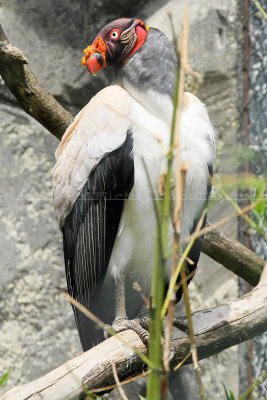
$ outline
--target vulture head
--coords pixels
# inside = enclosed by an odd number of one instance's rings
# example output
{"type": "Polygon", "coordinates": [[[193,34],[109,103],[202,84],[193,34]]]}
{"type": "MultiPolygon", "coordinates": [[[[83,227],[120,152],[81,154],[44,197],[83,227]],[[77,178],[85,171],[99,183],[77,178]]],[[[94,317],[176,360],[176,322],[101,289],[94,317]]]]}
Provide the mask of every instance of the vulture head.
{"type": "Polygon", "coordinates": [[[139,49],[144,42],[149,29],[140,19],[121,18],[111,22],[104,27],[98,34],[91,45],[89,46],[83,51],[85,55],[82,59],[82,64],[87,67],[89,72],[93,75],[100,69],[107,66],[125,61],[129,56],[139,49]]]}

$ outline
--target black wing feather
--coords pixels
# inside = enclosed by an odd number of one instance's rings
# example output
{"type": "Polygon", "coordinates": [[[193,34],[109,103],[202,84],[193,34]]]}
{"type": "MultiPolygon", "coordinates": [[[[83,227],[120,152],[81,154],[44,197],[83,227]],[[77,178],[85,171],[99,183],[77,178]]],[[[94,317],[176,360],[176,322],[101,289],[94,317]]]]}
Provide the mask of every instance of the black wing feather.
{"type": "MultiPolygon", "coordinates": [[[[103,158],[91,173],[79,196],[74,204],[71,212],[66,218],[62,229],[65,264],[68,291],[70,295],[87,308],[94,309],[99,301],[99,295],[106,273],[119,225],[124,201],[129,195],[133,186],[134,180],[133,141],[131,133],[129,130],[126,139],[123,145],[103,158]]],[[[87,350],[99,341],[100,332],[95,330],[91,321],[77,309],[73,307],[77,327],[83,350],[87,350]]]]}

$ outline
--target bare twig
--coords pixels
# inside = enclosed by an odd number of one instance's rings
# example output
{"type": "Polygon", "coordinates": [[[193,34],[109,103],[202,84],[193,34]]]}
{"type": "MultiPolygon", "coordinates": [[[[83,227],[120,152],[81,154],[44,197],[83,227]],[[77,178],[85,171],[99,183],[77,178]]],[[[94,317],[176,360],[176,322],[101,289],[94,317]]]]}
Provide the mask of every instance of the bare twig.
{"type": "Polygon", "coordinates": [[[174,274],[171,278],[168,290],[161,312],[162,317],[164,316],[168,307],[171,297],[172,292],[176,284],[177,279],[181,270],[183,264],[194,242],[194,239],[191,239],[186,248],[181,256],[181,257],[177,266],[174,274]]]}
{"type": "Polygon", "coordinates": [[[115,363],[113,364],[112,365],[112,369],[114,378],[118,389],[123,400],[129,400],[126,395],[119,380],[116,369],[115,363]]]}
{"type": "Polygon", "coordinates": [[[220,220],[203,228],[198,232],[195,232],[181,242],[174,248],[166,254],[166,257],[171,257],[173,253],[177,251],[185,244],[200,237],[201,237],[207,233],[212,231],[224,225],[233,219],[253,209],[258,203],[259,205],[259,201],[257,201],[241,209],[235,213],[231,214],[220,220]]]}
{"type": "Polygon", "coordinates": [[[191,349],[188,354],[182,359],[184,360],[182,360],[174,367],[173,371],[175,371],[179,369],[186,361],[191,355],[192,354],[191,351],[191,349]]]}
{"type": "Polygon", "coordinates": [[[140,293],[140,295],[143,301],[146,308],[147,309],[149,309],[150,305],[150,302],[148,298],[143,294],[140,284],[138,282],[134,282],[133,285],[133,289],[140,293]]]}
{"type": "MultiPolygon", "coordinates": [[[[152,371],[150,368],[149,370],[143,371],[139,374],[132,377],[126,379],[122,381],[120,381],[120,385],[123,386],[132,382],[134,382],[141,378],[145,377],[151,373],[152,371]]],[[[111,385],[103,387],[96,389],[90,392],[92,393],[101,393],[108,392],[111,390],[116,388],[117,386],[118,385],[115,384],[111,385]]]]}
{"type": "MultiPolygon", "coordinates": [[[[178,42],[175,34],[171,13],[169,16],[173,33],[173,39],[180,63],[179,74],[178,97],[178,106],[175,111],[175,125],[173,146],[175,153],[175,205],[172,217],[172,221],[175,231],[173,238],[173,247],[175,248],[179,243],[180,239],[181,223],[185,177],[186,172],[190,165],[180,158],[180,125],[183,106],[185,75],[186,71],[194,75],[193,71],[188,62],[188,8],[185,6],[184,17],[178,42]]],[[[178,257],[175,251],[172,256],[171,273],[168,293],[165,300],[164,305],[161,312],[161,316],[166,315],[162,313],[166,308],[166,303],[168,307],[167,325],[163,355],[164,376],[163,383],[167,388],[167,376],[170,369],[171,338],[174,312],[176,298],[175,293],[175,284],[180,270],[184,262],[178,263],[178,268],[176,268],[178,257]]],[[[195,368],[197,372],[201,398],[204,399],[198,364],[195,368]]],[[[194,340],[192,339],[192,349],[194,361],[198,359],[194,344],[194,340]]],[[[194,241],[192,241],[185,251],[184,258],[185,259],[194,241]]],[[[190,307],[186,307],[188,318],[191,318],[190,307]]],[[[187,288],[187,284],[185,280],[183,287],[184,292],[184,284],[187,288]]],[[[187,295],[187,305],[189,305],[189,299],[187,295]]],[[[192,323],[190,327],[193,336],[192,323]]],[[[166,398],[166,389],[164,395],[166,398]]]]}
{"type": "MultiPolygon", "coordinates": [[[[196,371],[197,380],[201,399],[204,400],[204,391],[202,382],[200,369],[198,361],[198,356],[196,343],[194,335],[194,330],[191,311],[189,295],[188,294],[188,288],[186,280],[185,266],[184,262],[181,269],[181,281],[184,298],[185,305],[188,324],[189,335],[190,339],[190,348],[195,371],[196,371]]],[[[195,232],[199,232],[204,220],[207,210],[204,210],[200,219],[197,225],[195,232]]]]}
{"type": "MultiPolygon", "coordinates": [[[[179,39],[178,41],[175,32],[171,12],[169,15],[171,25],[173,33],[173,40],[179,62],[178,104],[178,105],[174,110],[174,133],[171,137],[170,147],[171,151],[170,157],[172,158],[172,152],[174,149],[175,155],[175,185],[174,189],[175,193],[175,203],[174,210],[171,217],[175,232],[173,236],[173,248],[179,243],[180,237],[181,222],[182,212],[185,175],[188,166],[184,161],[180,159],[180,123],[183,104],[185,73],[185,65],[187,61],[188,31],[188,11],[186,7],[179,39]]],[[[173,320],[176,297],[174,286],[169,290],[168,303],[167,323],[165,330],[165,340],[163,354],[163,365],[165,373],[163,383],[167,388],[167,376],[170,369],[171,339],[173,320]]],[[[178,259],[178,255],[174,252],[172,256],[170,284],[173,280],[178,259]]],[[[166,389],[164,393],[164,399],[166,396],[166,389]]],[[[170,180],[170,174],[167,174],[170,180]]]]}

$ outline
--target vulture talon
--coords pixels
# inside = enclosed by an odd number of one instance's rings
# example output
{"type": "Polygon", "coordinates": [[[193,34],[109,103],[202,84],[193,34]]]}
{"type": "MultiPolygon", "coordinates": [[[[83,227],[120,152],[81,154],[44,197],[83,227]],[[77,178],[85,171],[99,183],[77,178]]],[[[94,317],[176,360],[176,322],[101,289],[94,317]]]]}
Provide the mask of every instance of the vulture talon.
{"type": "Polygon", "coordinates": [[[112,324],[112,329],[116,332],[118,333],[124,331],[128,329],[130,329],[129,326],[129,322],[130,322],[127,317],[123,318],[116,318],[112,324]]]}
{"type": "MultiPolygon", "coordinates": [[[[139,318],[139,322],[143,329],[144,328],[147,332],[149,328],[150,317],[148,312],[147,312],[139,318]]],[[[167,326],[168,322],[166,316],[163,321],[162,329],[162,333],[161,342],[162,348],[164,345],[167,332],[167,326]]],[[[173,338],[173,334],[171,333],[170,352],[170,360],[172,359],[175,353],[175,343],[173,338]]]]}
{"type": "Polygon", "coordinates": [[[120,317],[115,319],[111,327],[111,328],[117,333],[130,329],[137,333],[143,343],[146,345],[148,344],[149,336],[149,334],[146,329],[145,329],[141,326],[140,321],[139,319],[135,319],[131,320],[127,319],[127,317],[123,318],[120,317]]]}
{"type": "Polygon", "coordinates": [[[145,329],[143,327],[140,323],[140,320],[138,319],[137,319],[129,321],[131,322],[131,327],[130,329],[134,330],[138,335],[143,343],[147,346],[149,341],[149,332],[145,329]]]}
{"type": "Polygon", "coordinates": [[[147,332],[149,328],[149,326],[150,318],[149,313],[148,311],[147,313],[146,313],[139,318],[140,324],[147,332]]]}

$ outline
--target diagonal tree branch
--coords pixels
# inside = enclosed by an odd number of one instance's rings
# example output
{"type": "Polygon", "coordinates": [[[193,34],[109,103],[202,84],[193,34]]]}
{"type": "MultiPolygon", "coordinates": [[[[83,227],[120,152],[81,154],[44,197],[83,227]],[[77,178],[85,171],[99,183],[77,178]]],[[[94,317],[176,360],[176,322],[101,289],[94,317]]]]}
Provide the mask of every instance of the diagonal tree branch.
{"type": "Polygon", "coordinates": [[[52,133],[55,136],[60,139],[68,126],[73,120],[72,115],[61,106],[55,99],[38,81],[33,73],[28,66],[28,60],[20,50],[10,44],[0,24],[0,73],[7,86],[27,113],[33,117],[52,133]]]}
{"type": "Polygon", "coordinates": [[[256,286],[259,280],[264,267],[265,261],[258,256],[239,242],[231,239],[221,232],[215,230],[207,233],[203,239],[201,239],[202,243],[202,252],[221,264],[252,285],[256,286]]]}
{"type": "MultiPolygon", "coordinates": [[[[35,400],[39,399],[48,400],[78,399],[85,388],[93,391],[114,384],[112,367],[114,363],[121,384],[128,377],[142,372],[145,367],[139,357],[128,347],[117,340],[116,335],[88,351],[73,359],[42,377],[25,385],[13,388],[3,396],[3,400],[35,400]]],[[[203,359],[260,334],[267,330],[267,263],[258,285],[249,293],[235,301],[213,308],[199,311],[193,314],[193,320],[196,343],[198,350],[199,359],[203,359]]],[[[186,356],[190,350],[190,340],[186,334],[176,329],[174,333],[174,339],[176,350],[171,363],[173,367],[186,356]]],[[[118,334],[123,337],[124,341],[137,348],[139,352],[146,354],[146,348],[135,332],[129,330],[118,334]]],[[[192,363],[191,356],[185,363],[192,363]]],[[[107,387],[104,391],[111,390],[107,387]]]]}

